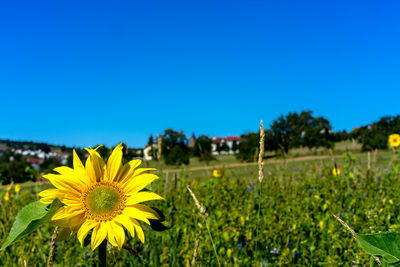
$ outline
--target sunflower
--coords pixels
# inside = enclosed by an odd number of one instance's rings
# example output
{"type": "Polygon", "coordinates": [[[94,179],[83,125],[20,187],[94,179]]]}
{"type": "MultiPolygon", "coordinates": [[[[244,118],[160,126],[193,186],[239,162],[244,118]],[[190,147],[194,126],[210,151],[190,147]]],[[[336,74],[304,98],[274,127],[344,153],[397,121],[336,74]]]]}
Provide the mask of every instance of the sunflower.
{"type": "Polygon", "coordinates": [[[216,169],[214,169],[213,172],[213,177],[217,178],[221,177],[221,173],[220,170],[216,169]]]}
{"type": "Polygon", "coordinates": [[[398,134],[391,134],[388,139],[389,145],[394,148],[398,147],[399,145],[400,147],[400,135],[398,134]]]}
{"type": "Polygon", "coordinates": [[[141,160],[133,160],[126,164],[122,164],[122,144],[119,144],[112,152],[107,162],[104,161],[96,150],[91,148],[87,149],[89,155],[84,166],[74,150],[73,155],[73,168],[64,166],[53,169],[59,174],[48,174],[43,176],[54,185],[56,189],[48,189],[39,193],[41,203],[51,203],[56,197],[64,204],[50,220],[55,224],[69,229],[71,234],[77,232],[77,236],[82,246],[87,235],[91,232],[91,249],[93,250],[97,247],[106,239],[114,246],[121,248],[125,241],[125,228],[133,238],[136,233],[141,242],[144,243],[145,237],[138,220],[150,224],[149,219],[159,219],[159,215],[152,209],[140,203],[147,201],[164,199],[160,196],[150,191],[140,191],[159,177],[154,174],[146,173],[154,168],[137,168],[140,164],[141,160]]]}
{"type": "Polygon", "coordinates": [[[332,174],[335,176],[339,176],[340,174],[341,173],[339,168],[335,167],[332,171],[332,174]]]}

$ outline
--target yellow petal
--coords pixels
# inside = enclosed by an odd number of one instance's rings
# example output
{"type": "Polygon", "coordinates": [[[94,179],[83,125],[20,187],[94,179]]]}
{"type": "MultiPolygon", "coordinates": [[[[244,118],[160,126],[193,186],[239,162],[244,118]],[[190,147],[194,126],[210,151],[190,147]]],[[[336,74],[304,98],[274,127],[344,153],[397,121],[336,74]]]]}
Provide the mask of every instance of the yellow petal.
{"type": "Polygon", "coordinates": [[[53,215],[52,220],[54,221],[76,216],[80,214],[84,213],[84,210],[80,208],[82,207],[70,206],[63,206],[53,215]]]}
{"type": "Polygon", "coordinates": [[[89,178],[92,182],[98,182],[103,181],[104,175],[105,164],[104,161],[96,150],[90,149],[86,149],[89,153],[90,154],[86,161],[85,169],[89,178]]]}
{"type": "Polygon", "coordinates": [[[131,219],[132,221],[137,234],[140,241],[143,243],[145,242],[145,236],[143,230],[140,225],[138,221],[134,219],[131,219]]]}
{"type": "Polygon", "coordinates": [[[82,173],[66,166],[62,166],[54,169],[54,171],[55,171],[59,173],[65,177],[68,177],[68,181],[69,179],[71,182],[79,185],[79,187],[83,187],[89,183],[89,182],[86,175],[82,175],[82,173]]]}
{"type": "Polygon", "coordinates": [[[43,178],[47,179],[58,189],[63,190],[72,194],[78,195],[79,197],[82,192],[82,188],[76,183],[74,183],[74,180],[67,176],[54,174],[47,174],[42,176],[43,178]]]}
{"type": "Polygon", "coordinates": [[[158,179],[158,176],[154,174],[150,174],[146,173],[134,177],[133,179],[126,184],[124,190],[126,195],[130,195],[134,194],[138,192],[144,188],[149,184],[155,180],[158,179]]]}
{"type": "Polygon", "coordinates": [[[115,233],[110,221],[108,221],[104,223],[107,224],[108,229],[107,234],[107,239],[111,244],[112,245],[116,247],[118,247],[118,244],[115,237],[115,233]]]}
{"type": "Polygon", "coordinates": [[[143,172],[150,171],[155,171],[158,169],[152,168],[139,168],[135,170],[134,175],[135,176],[142,174],[143,172]]]}
{"type": "Polygon", "coordinates": [[[94,221],[88,220],[86,220],[82,225],[79,230],[77,234],[78,239],[81,244],[81,246],[83,246],[83,242],[90,230],[94,228],[98,223],[94,221]]]}
{"type": "Polygon", "coordinates": [[[121,249],[125,241],[125,233],[122,227],[119,223],[114,222],[110,222],[110,226],[111,226],[116,243],[119,249],[121,249]]]}
{"type": "Polygon", "coordinates": [[[130,165],[128,164],[124,164],[120,169],[114,180],[116,182],[120,182],[125,179],[125,176],[126,178],[130,170],[130,165]]]}
{"type": "Polygon", "coordinates": [[[71,228],[75,230],[75,229],[79,228],[79,226],[83,224],[85,220],[85,217],[83,213],[70,217],[57,220],[51,220],[50,222],[55,225],[59,225],[58,226],[71,228]]]}
{"type": "Polygon", "coordinates": [[[75,171],[76,172],[81,176],[87,179],[88,179],[85,168],[74,148],[73,153],[73,167],[75,171]]]}
{"type": "Polygon", "coordinates": [[[106,238],[107,234],[108,227],[107,226],[105,223],[99,223],[94,229],[92,233],[91,242],[91,249],[92,251],[98,247],[103,241],[106,238]]]}
{"type": "Polygon", "coordinates": [[[131,234],[132,238],[135,236],[134,227],[132,222],[131,219],[123,214],[116,216],[114,220],[125,227],[129,232],[131,234]]]}
{"type": "Polygon", "coordinates": [[[122,161],[123,153],[122,151],[123,147],[122,143],[121,143],[115,147],[110,156],[107,162],[107,175],[108,181],[113,181],[114,179],[117,175],[122,165],[122,161]]]}
{"type": "Polygon", "coordinates": [[[159,219],[159,216],[155,211],[148,207],[144,205],[139,204],[135,204],[135,205],[127,207],[126,206],[123,212],[122,213],[131,218],[138,219],[150,225],[150,223],[147,219],[159,219]]]}
{"type": "Polygon", "coordinates": [[[119,181],[121,181],[121,183],[125,183],[125,182],[130,180],[134,175],[137,167],[141,164],[141,160],[137,160],[132,160],[123,166],[128,169],[124,174],[119,176],[119,181]]]}
{"type": "Polygon", "coordinates": [[[52,201],[56,198],[62,199],[63,195],[60,191],[61,190],[55,189],[46,189],[48,190],[41,191],[38,195],[41,197],[40,202],[45,203],[43,204],[48,204],[52,203],[52,201]]]}
{"type": "Polygon", "coordinates": [[[126,201],[125,205],[128,206],[136,204],[147,201],[153,200],[157,200],[164,199],[164,198],[155,193],[146,191],[144,192],[139,192],[130,196],[126,201]]]}

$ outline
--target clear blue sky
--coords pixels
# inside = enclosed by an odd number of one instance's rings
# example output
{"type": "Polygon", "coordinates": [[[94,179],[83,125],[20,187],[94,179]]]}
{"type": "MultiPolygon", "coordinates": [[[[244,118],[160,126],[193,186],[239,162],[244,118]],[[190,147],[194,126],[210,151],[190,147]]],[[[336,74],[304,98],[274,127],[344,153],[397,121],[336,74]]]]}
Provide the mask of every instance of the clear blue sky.
{"type": "Polygon", "coordinates": [[[59,144],[86,146],[97,144],[115,145],[122,140],[132,147],[144,146],[150,134],[162,133],[165,128],[183,129],[188,136],[192,133],[222,136],[239,135],[246,131],[257,131],[261,118],[267,126],[277,117],[290,111],[313,110],[315,115],[328,117],[335,130],[352,128],[376,120],[382,116],[399,114],[400,58],[400,2],[395,1],[154,1],[7,1],[2,3],[0,9],[0,138],[41,141],[59,144]]]}

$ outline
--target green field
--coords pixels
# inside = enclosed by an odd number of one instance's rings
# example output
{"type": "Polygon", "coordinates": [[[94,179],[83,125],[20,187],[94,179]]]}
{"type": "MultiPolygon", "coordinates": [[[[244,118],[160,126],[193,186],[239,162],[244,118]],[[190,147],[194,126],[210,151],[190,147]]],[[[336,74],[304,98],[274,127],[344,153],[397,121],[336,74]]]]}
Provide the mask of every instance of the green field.
{"type": "MultiPolygon", "coordinates": [[[[164,212],[169,229],[163,232],[156,232],[144,225],[146,240],[144,245],[140,244],[137,238],[127,240],[127,245],[139,254],[133,256],[128,250],[112,248],[109,254],[109,264],[115,266],[191,266],[196,238],[199,240],[198,255],[196,261],[197,266],[218,266],[218,259],[222,266],[311,266],[367,265],[370,259],[358,246],[356,242],[342,226],[333,218],[332,214],[338,215],[357,232],[368,233],[400,229],[400,219],[397,213],[400,197],[396,188],[400,187],[399,171],[393,152],[379,152],[375,160],[371,154],[371,171],[367,170],[368,154],[355,154],[354,158],[344,154],[315,159],[299,158],[298,161],[267,159],[264,168],[265,177],[261,185],[258,180],[258,166],[252,165],[230,168],[228,164],[237,163],[232,156],[221,157],[208,165],[225,165],[222,178],[213,178],[210,169],[195,170],[183,169],[167,173],[160,172],[160,180],[154,182],[150,189],[165,197],[166,201],[148,203],[164,212]],[[216,249],[216,255],[204,220],[187,190],[188,184],[199,200],[207,209],[209,227],[216,249]],[[341,176],[332,176],[333,161],[341,170],[341,176]]],[[[47,225],[0,253],[0,266],[21,266],[21,259],[25,260],[28,266],[45,266],[50,248],[50,239],[55,226],[47,225]]],[[[0,219],[1,234],[0,238],[3,243],[18,211],[26,204],[37,199],[37,193],[51,185],[47,183],[25,184],[19,193],[13,193],[11,201],[0,200],[0,208],[3,215],[0,219]]],[[[92,266],[97,260],[97,252],[91,253],[89,247],[80,248],[78,240],[74,237],[69,240],[57,242],[53,266],[92,266]]],[[[149,161],[148,165],[164,170],[171,168],[149,161]]],[[[191,167],[205,165],[201,162],[192,161],[191,167]]]]}

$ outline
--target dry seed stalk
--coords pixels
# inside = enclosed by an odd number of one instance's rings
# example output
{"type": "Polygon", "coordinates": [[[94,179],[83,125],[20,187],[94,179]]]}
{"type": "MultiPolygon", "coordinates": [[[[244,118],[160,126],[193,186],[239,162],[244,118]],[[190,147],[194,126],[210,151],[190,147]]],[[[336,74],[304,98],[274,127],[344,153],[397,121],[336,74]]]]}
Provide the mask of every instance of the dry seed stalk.
{"type": "Polygon", "coordinates": [[[195,204],[199,210],[201,214],[206,216],[206,214],[204,206],[198,201],[196,197],[188,185],[187,188],[187,189],[191,195],[195,202],[195,204]]]}
{"type": "Polygon", "coordinates": [[[50,251],[49,256],[47,263],[47,267],[50,267],[51,265],[52,259],[54,254],[54,250],[55,246],[54,247],[56,236],[57,236],[58,228],[60,227],[56,226],[52,236],[51,239],[50,251]]]}
{"type": "Polygon", "coordinates": [[[162,139],[160,135],[159,134],[157,139],[158,145],[157,158],[160,162],[161,159],[162,151],[162,139]]]}
{"type": "Polygon", "coordinates": [[[208,216],[205,210],[204,205],[203,207],[199,201],[198,201],[196,197],[188,185],[187,188],[187,189],[191,195],[194,200],[196,205],[200,212],[203,216],[210,239],[213,247],[214,253],[215,255],[219,266],[221,266],[215,244],[210,230],[207,216],[208,216]]]}
{"type": "Polygon", "coordinates": [[[260,140],[259,145],[260,143],[259,154],[258,162],[259,172],[259,179],[260,183],[261,183],[264,177],[263,172],[263,168],[264,164],[263,160],[264,156],[264,147],[265,133],[263,123],[261,119],[260,126],[260,140]]]}
{"type": "MultiPolygon", "coordinates": [[[[338,220],[352,235],[354,239],[358,241],[358,239],[357,239],[355,231],[348,226],[347,223],[346,223],[338,217],[336,215],[332,214],[336,220],[338,220]]],[[[382,265],[378,257],[377,257],[373,255],[372,254],[373,259],[381,266],[382,265]]]]}
{"type": "Polygon", "coordinates": [[[191,266],[194,267],[196,266],[196,262],[198,251],[199,239],[197,235],[196,237],[194,251],[192,261],[191,266]]]}

